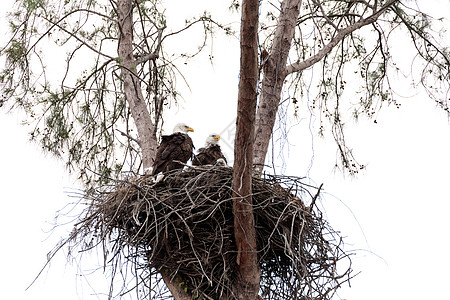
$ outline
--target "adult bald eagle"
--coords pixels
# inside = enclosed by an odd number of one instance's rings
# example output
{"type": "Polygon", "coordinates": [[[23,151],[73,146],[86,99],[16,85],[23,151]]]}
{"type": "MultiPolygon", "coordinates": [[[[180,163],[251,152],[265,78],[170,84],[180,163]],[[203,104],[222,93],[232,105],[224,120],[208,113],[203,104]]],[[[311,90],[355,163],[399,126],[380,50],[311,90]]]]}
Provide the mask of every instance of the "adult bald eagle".
{"type": "Polygon", "coordinates": [[[195,131],[192,128],[183,123],[178,123],[175,127],[172,135],[163,135],[161,142],[157,149],[156,157],[153,166],[152,175],[155,175],[161,172],[166,172],[177,169],[182,169],[183,165],[174,161],[179,161],[185,163],[192,157],[194,148],[192,140],[187,133],[195,131]]]}
{"type": "Polygon", "coordinates": [[[216,134],[210,134],[206,140],[206,145],[204,148],[200,148],[198,154],[193,157],[192,163],[194,166],[209,165],[215,165],[218,161],[220,165],[227,162],[225,156],[224,156],[218,143],[220,139],[220,136],[216,134]]]}

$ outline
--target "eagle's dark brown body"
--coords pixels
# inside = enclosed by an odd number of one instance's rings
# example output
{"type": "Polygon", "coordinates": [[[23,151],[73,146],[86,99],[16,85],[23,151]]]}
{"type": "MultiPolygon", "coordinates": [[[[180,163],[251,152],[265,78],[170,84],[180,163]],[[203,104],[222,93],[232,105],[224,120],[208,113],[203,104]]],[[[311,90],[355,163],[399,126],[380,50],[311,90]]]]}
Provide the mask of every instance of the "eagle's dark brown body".
{"type": "Polygon", "coordinates": [[[217,145],[211,145],[207,147],[199,149],[199,152],[196,156],[195,154],[192,163],[194,166],[209,165],[215,165],[217,160],[221,158],[225,160],[225,164],[226,163],[226,159],[221,150],[220,146],[216,144],[217,145]]]}
{"type": "Polygon", "coordinates": [[[162,136],[162,140],[157,150],[155,161],[153,167],[152,175],[155,175],[161,172],[166,172],[177,169],[182,169],[183,165],[174,161],[179,161],[185,163],[192,157],[194,148],[192,140],[186,133],[177,132],[170,135],[166,135],[162,136]]]}

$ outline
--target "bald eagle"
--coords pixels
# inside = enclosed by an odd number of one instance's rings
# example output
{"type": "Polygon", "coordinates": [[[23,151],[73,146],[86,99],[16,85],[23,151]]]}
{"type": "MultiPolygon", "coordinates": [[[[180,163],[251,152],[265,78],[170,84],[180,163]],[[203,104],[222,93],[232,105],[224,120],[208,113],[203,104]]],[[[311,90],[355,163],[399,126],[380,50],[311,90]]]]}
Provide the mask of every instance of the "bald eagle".
{"type": "Polygon", "coordinates": [[[220,147],[218,143],[220,139],[220,136],[216,134],[210,134],[206,140],[206,144],[204,148],[200,148],[197,155],[194,155],[192,162],[193,166],[211,165],[215,165],[217,162],[221,165],[226,164],[226,159],[222,152],[220,147]]]}
{"type": "Polygon", "coordinates": [[[178,161],[185,163],[192,157],[194,148],[192,140],[187,133],[195,131],[192,128],[183,123],[178,123],[175,127],[172,135],[163,135],[161,142],[157,149],[156,157],[153,166],[152,175],[155,175],[161,172],[166,172],[177,169],[182,169],[183,165],[174,161],[178,161]]]}

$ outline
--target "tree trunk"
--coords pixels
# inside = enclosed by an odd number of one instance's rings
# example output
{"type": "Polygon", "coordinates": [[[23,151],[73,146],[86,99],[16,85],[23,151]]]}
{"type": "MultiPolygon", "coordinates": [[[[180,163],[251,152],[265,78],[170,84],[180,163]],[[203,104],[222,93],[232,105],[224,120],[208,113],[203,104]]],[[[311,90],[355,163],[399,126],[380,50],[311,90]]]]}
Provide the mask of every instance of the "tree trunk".
{"type": "Polygon", "coordinates": [[[233,193],[234,229],[235,241],[237,249],[238,279],[234,288],[234,298],[250,300],[257,299],[259,290],[260,276],[260,269],[258,263],[255,228],[251,193],[254,132],[254,127],[257,93],[258,70],[257,43],[259,7],[259,0],[242,0],[242,10],[240,40],[241,53],[240,58],[240,77],[239,84],[234,157],[233,178],[232,183],[233,193]]]}
{"type": "MultiPolygon", "coordinates": [[[[157,144],[156,131],[142,93],[140,81],[136,73],[136,63],[133,53],[133,11],[132,0],[118,0],[117,3],[119,34],[118,51],[120,63],[122,67],[122,76],[125,96],[131,111],[139,136],[139,143],[142,153],[142,162],[144,170],[148,168],[152,167],[156,152],[157,144]]],[[[161,274],[166,285],[176,300],[190,300],[191,298],[178,284],[170,279],[170,277],[161,274]]]]}
{"type": "Polygon", "coordinates": [[[138,132],[144,170],[152,166],[156,151],[157,146],[156,131],[142,93],[140,81],[136,73],[136,62],[133,53],[133,11],[132,0],[117,0],[119,35],[118,49],[119,59],[122,69],[123,86],[126,100],[127,101],[138,132]]]}
{"type": "Polygon", "coordinates": [[[282,3],[278,22],[274,36],[273,44],[263,69],[264,71],[261,94],[256,118],[255,133],[256,137],[255,141],[253,162],[255,172],[260,174],[263,170],[265,159],[276,118],[277,109],[280,101],[280,97],[283,84],[286,75],[284,71],[286,66],[287,60],[295,30],[296,22],[299,14],[302,0],[284,0],[282,3]]]}

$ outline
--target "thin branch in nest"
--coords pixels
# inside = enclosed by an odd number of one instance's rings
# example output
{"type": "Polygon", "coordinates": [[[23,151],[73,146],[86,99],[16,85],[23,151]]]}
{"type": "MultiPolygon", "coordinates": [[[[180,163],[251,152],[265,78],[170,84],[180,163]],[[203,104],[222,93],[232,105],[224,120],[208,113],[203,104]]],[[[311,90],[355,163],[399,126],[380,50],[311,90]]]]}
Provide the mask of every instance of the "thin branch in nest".
{"type": "Polygon", "coordinates": [[[309,207],[309,211],[312,211],[313,207],[314,207],[315,203],[319,196],[322,188],[323,186],[323,182],[319,187],[315,195],[312,199],[311,203],[309,207]]]}

